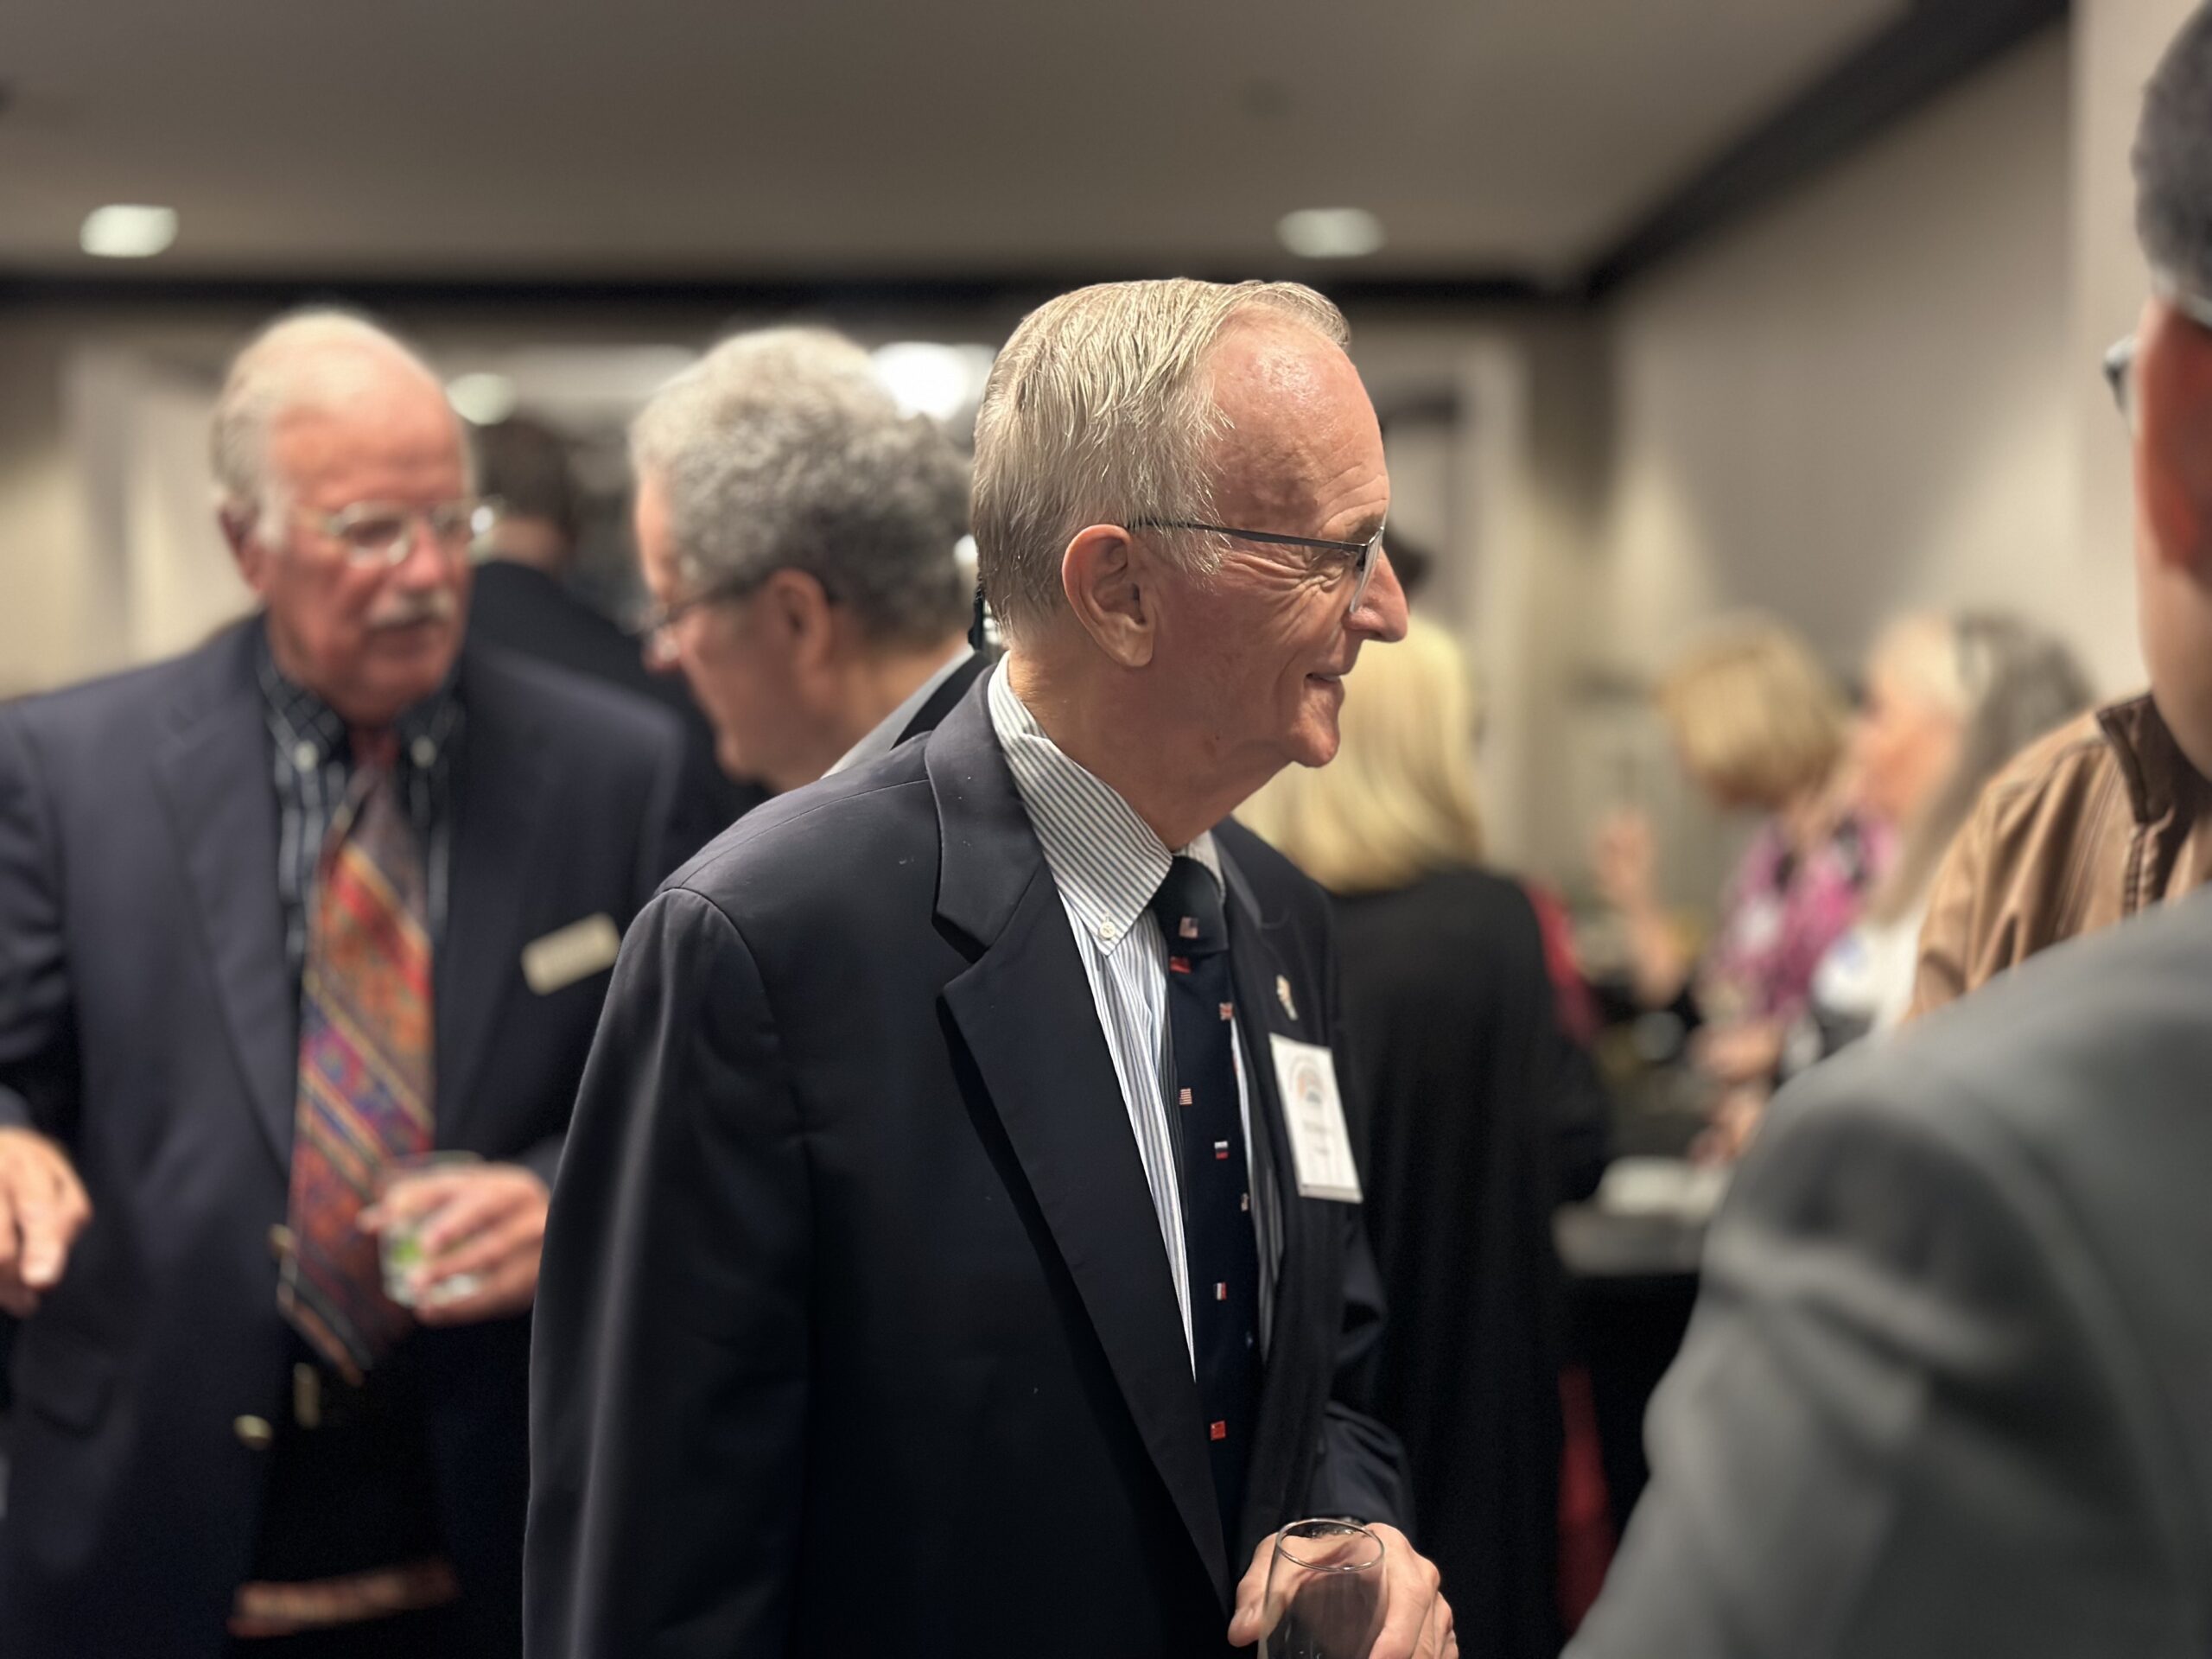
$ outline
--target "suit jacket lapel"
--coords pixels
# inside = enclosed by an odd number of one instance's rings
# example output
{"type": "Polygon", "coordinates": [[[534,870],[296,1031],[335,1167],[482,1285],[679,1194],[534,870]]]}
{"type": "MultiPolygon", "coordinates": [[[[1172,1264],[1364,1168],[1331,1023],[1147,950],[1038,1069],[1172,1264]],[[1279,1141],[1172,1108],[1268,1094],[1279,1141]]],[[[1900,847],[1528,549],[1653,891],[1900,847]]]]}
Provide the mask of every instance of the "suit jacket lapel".
{"type": "Polygon", "coordinates": [[[436,1136],[441,1146],[455,1144],[504,996],[519,982],[518,963],[534,850],[548,806],[537,715],[529,700],[478,652],[465,655],[459,682],[466,721],[450,782],[451,861],[448,912],[434,967],[436,1136]]]}
{"type": "Polygon", "coordinates": [[[297,1063],[297,998],[287,960],[277,882],[276,820],[271,745],[253,664],[258,622],[241,627],[203,653],[208,674],[203,696],[181,702],[174,725],[157,747],[156,767],[168,802],[185,873],[203,930],[207,959],[245,1084],[248,1105],[280,1167],[289,1168],[297,1063]]]}
{"type": "Polygon", "coordinates": [[[931,695],[899,734],[896,741],[902,743],[918,734],[932,731],[944,721],[977,679],[993,665],[994,658],[979,651],[963,661],[931,695]]]}
{"type": "Polygon", "coordinates": [[[975,959],[942,994],[1080,1298],[1146,1446],[1225,1605],[1231,1580],[1199,1426],[1202,1415],[1166,1255],[1109,1053],[1064,907],[1021,806],[978,685],[931,738],[925,759],[938,807],[941,847],[938,918],[975,959]]]}
{"type": "Polygon", "coordinates": [[[1232,973],[1245,1044],[1255,1157],[1266,1159],[1274,1175],[1281,1236],[1268,1362],[1264,1370],[1245,1504],[1243,1534],[1253,1541],[1287,1516],[1292,1483],[1304,1465],[1314,1389],[1325,1383],[1325,1366],[1318,1376],[1313,1359],[1333,1354],[1334,1330],[1319,1332],[1320,1345],[1315,1348],[1316,1324],[1325,1319],[1332,1278],[1338,1269],[1325,1230],[1325,1205],[1300,1198],[1268,1035],[1274,1031],[1306,1043],[1325,1041],[1319,1010],[1294,998],[1287,1007],[1281,990],[1293,983],[1268,936],[1271,928],[1251,887],[1224,845],[1221,853],[1230,904],[1232,973]]]}

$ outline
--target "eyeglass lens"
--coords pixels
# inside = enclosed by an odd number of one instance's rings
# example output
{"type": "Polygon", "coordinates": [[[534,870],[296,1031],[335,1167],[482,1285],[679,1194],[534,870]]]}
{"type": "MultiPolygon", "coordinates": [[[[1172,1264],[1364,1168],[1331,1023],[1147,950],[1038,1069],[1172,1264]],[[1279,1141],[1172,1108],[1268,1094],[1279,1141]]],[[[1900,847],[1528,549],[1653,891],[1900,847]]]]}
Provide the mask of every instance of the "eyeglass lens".
{"type": "Polygon", "coordinates": [[[402,563],[411,545],[416,522],[425,524],[439,549],[449,556],[466,549],[474,535],[474,504],[456,501],[418,510],[390,504],[363,503],[338,514],[330,525],[332,534],[346,547],[347,558],[354,563],[402,563]]]}

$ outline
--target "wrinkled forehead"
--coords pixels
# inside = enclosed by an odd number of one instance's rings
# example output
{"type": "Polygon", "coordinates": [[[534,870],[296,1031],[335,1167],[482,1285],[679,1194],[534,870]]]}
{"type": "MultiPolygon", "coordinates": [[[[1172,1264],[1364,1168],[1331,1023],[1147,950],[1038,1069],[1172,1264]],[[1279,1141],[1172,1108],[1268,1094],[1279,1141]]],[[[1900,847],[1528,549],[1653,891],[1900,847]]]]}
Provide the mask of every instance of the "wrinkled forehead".
{"type": "Polygon", "coordinates": [[[437,383],[407,364],[360,355],[317,374],[273,417],[269,432],[269,461],[276,476],[293,487],[308,490],[379,474],[466,474],[469,454],[461,426],[437,383]]]}
{"type": "Polygon", "coordinates": [[[1378,422],[1358,373],[1343,350],[1324,337],[1294,323],[1270,320],[1231,325],[1208,360],[1212,396],[1221,423],[1214,449],[1217,499],[1225,514],[1230,505],[1277,522],[1308,524],[1318,515],[1335,515],[1355,505],[1373,507],[1377,517],[1387,505],[1389,486],[1378,422]]]}

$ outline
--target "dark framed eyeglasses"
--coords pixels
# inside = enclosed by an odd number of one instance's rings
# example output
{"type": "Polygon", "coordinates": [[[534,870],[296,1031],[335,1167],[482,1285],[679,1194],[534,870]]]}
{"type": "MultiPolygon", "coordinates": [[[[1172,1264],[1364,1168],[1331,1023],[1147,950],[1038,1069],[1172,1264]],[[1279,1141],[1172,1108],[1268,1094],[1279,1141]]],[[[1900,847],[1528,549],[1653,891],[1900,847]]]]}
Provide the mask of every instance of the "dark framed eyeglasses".
{"type": "Polygon", "coordinates": [[[1128,525],[1132,530],[1185,530],[1220,535],[1266,545],[1290,547],[1328,552],[1344,559],[1354,579],[1346,609],[1347,616],[1357,611],[1363,599],[1382,556],[1386,526],[1379,525],[1371,537],[1359,543],[1306,537],[1198,522],[1146,519],[1128,525]]]}
{"type": "Polygon", "coordinates": [[[2101,364],[2101,370],[2117,409],[2132,432],[2134,427],[2133,390],[2133,366],[2137,351],[2137,340],[2131,334],[2117,341],[2106,351],[2101,364]]]}
{"type": "MultiPolygon", "coordinates": [[[[2132,432],[2136,424],[2134,370],[2138,350],[2138,339],[2131,334],[2108,347],[2102,360],[2102,371],[2117,407],[2132,432]]],[[[2154,273],[2153,290],[2178,314],[2199,327],[2212,333],[2212,302],[2190,293],[2164,276],[2154,273]]]]}

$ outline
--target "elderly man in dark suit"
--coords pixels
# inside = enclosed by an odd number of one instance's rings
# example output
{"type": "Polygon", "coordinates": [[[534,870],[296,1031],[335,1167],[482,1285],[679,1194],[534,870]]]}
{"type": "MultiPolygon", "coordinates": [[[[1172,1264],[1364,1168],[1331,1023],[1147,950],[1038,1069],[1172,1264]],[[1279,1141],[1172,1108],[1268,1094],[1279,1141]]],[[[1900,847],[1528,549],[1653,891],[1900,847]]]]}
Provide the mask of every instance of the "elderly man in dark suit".
{"type": "MultiPolygon", "coordinates": [[[[2212,1651],[2212,895],[2030,961],[1894,1041],[1819,1068],[1777,1102],[1708,1240],[1700,1303],[1681,1354],[1655,1400],[1648,1429],[1654,1477],[1571,1659],[1947,1659],[1968,1653],[2017,1659],[2183,1659],[2212,1651]]],[[[2136,149],[2139,224],[2157,285],[2138,336],[2133,415],[2146,653],[2173,737],[2202,762],[2212,754],[2212,7],[2199,7],[2152,79],[2136,149]]],[[[2059,848],[2051,876],[2079,880],[2082,849],[2059,848]]],[[[2026,821],[2012,846],[2052,852],[2046,832],[2026,821]]],[[[2031,882],[2011,870],[2005,899],[2031,882]]]]}
{"type": "Polygon", "coordinates": [[[983,578],[1010,652],[930,736],[760,808],[673,879],[626,940],[552,1212],[535,1370],[527,1646],[540,1659],[629,1653],[1197,1656],[1257,1638],[1275,1529],[1310,1514],[1363,1518],[1382,1542],[1376,1659],[1457,1651],[1434,1571],[1402,1535],[1395,1443],[1360,1407],[1379,1312],[1333,1061],[1336,992],[1323,895],[1226,815],[1281,766],[1330,759],[1344,683],[1363,645],[1402,636],[1405,603],[1380,549],[1389,487],[1378,430],[1333,307],[1301,287],[1160,282],[1081,289],[1033,313],[1001,354],[979,422],[975,515],[983,578]]]}
{"type": "Polygon", "coordinates": [[[0,1651],[27,1656],[499,1654],[518,1647],[528,1332],[548,1192],[620,931],[663,871],[680,740],[663,710],[462,642],[473,502],[463,438],[435,378],[392,339],[350,317],[310,313],[274,325],[237,360],[214,420],[224,527],[262,612],[185,658],[0,712],[0,1295],[16,1319],[15,1461],[0,1542],[0,1651]],[[380,1233],[420,1253],[380,1261],[380,1233]]]}

